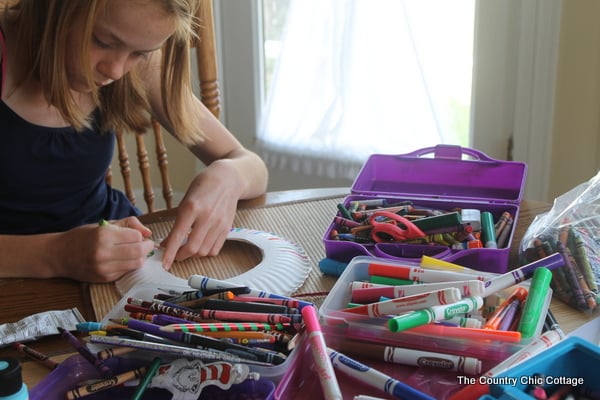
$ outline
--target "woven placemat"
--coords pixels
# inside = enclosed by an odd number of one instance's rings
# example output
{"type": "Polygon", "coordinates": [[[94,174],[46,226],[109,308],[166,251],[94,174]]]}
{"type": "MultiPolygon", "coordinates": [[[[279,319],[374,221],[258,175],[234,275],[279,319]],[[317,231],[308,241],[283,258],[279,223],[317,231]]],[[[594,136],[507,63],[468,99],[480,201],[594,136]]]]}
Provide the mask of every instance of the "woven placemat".
{"type": "MultiPolygon", "coordinates": [[[[238,210],[233,226],[269,232],[301,245],[310,259],[312,269],[305,282],[293,295],[308,299],[319,304],[335,282],[336,278],[323,275],[317,264],[325,255],[322,237],[337,211],[336,205],[344,199],[338,196],[314,200],[300,201],[291,203],[238,210]]],[[[245,272],[260,263],[262,256],[260,250],[251,244],[238,241],[227,241],[221,253],[215,257],[198,257],[174,264],[171,271],[174,275],[186,279],[194,273],[220,279],[227,279],[245,272]]],[[[116,304],[120,299],[120,295],[114,284],[90,284],[90,293],[96,320],[100,321],[116,304]]],[[[165,237],[174,221],[166,221],[147,225],[153,230],[155,237],[165,237]]]]}

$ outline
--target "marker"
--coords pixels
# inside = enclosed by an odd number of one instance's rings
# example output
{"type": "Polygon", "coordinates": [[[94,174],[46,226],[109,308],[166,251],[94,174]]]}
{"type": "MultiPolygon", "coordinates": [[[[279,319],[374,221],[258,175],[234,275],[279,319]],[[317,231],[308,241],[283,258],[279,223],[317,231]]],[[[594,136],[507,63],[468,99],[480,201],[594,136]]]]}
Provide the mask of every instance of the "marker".
{"type": "MultiPolygon", "coordinates": [[[[564,333],[560,330],[552,330],[544,333],[522,348],[486,372],[483,376],[488,378],[496,376],[538,354],[559,342],[565,338],[564,333]]],[[[489,385],[480,382],[485,382],[485,378],[479,378],[475,383],[467,385],[450,396],[449,400],[477,399],[489,393],[489,385]]]]}
{"type": "Polygon", "coordinates": [[[390,346],[353,341],[354,342],[344,342],[338,347],[341,352],[391,363],[415,366],[448,370],[471,375],[476,375],[481,373],[481,360],[473,357],[467,357],[442,353],[390,346]]]}
{"type": "Polygon", "coordinates": [[[326,275],[336,276],[339,277],[347,267],[348,263],[339,261],[329,258],[324,258],[319,261],[319,267],[322,273],[326,275]]]}
{"type": "Polygon", "coordinates": [[[550,270],[562,267],[564,264],[564,259],[560,253],[555,253],[551,255],[528,264],[519,268],[485,281],[485,288],[483,297],[486,297],[499,291],[507,288],[519,283],[532,277],[535,270],[540,267],[545,267],[550,270]]]}
{"type": "Polygon", "coordinates": [[[492,213],[484,210],[481,214],[481,228],[483,236],[484,247],[487,248],[497,249],[498,247],[496,240],[495,230],[495,226],[492,213]]]}
{"type": "Polygon", "coordinates": [[[469,280],[477,279],[478,280],[484,281],[486,277],[452,271],[434,270],[428,270],[415,266],[388,265],[384,264],[370,263],[368,266],[368,274],[374,276],[381,276],[407,280],[431,283],[438,282],[443,282],[469,280]]]}
{"type": "Polygon", "coordinates": [[[131,399],[133,400],[137,400],[141,399],[143,395],[150,383],[152,379],[157,373],[162,361],[159,357],[155,357],[145,373],[131,399]]]}
{"type": "Polygon", "coordinates": [[[479,280],[469,280],[467,281],[439,282],[435,283],[428,283],[416,285],[407,285],[397,286],[372,284],[370,287],[365,287],[365,282],[352,282],[351,287],[351,301],[357,303],[363,304],[377,302],[380,297],[396,298],[400,298],[429,292],[447,288],[457,288],[460,292],[462,296],[481,296],[484,291],[484,282],[479,280]]]}
{"type": "Polygon", "coordinates": [[[113,336],[103,336],[91,335],[88,340],[92,343],[108,345],[118,347],[126,347],[154,352],[159,352],[175,356],[214,361],[225,361],[233,363],[241,363],[265,366],[272,366],[271,363],[260,362],[243,358],[236,355],[220,351],[197,348],[150,342],[113,336]]]}
{"type": "Polygon", "coordinates": [[[312,354],[315,361],[317,374],[326,400],[337,399],[343,399],[342,393],[334,371],[332,362],[328,356],[328,351],[318,318],[316,308],[313,306],[302,308],[301,312],[303,317],[312,354]]]}
{"type": "Polygon", "coordinates": [[[542,309],[546,300],[548,291],[552,277],[552,272],[548,269],[544,267],[540,267],[534,271],[528,295],[525,302],[518,327],[518,331],[521,332],[523,338],[530,338],[534,335],[542,314],[542,309]]]}
{"type": "Polygon", "coordinates": [[[103,361],[98,359],[85,345],[85,344],[67,330],[57,326],[57,328],[63,338],[79,353],[91,364],[99,371],[104,378],[111,378],[113,374],[109,367],[105,365],[103,361]]]}
{"type": "Polygon", "coordinates": [[[459,289],[453,287],[435,291],[378,302],[341,310],[344,312],[366,315],[370,317],[381,317],[389,315],[396,315],[410,311],[420,310],[429,307],[454,303],[460,301],[462,296],[459,289]]]}
{"type": "Polygon", "coordinates": [[[512,343],[517,343],[521,341],[521,333],[517,331],[506,331],[475,328],[451,327],[434,324],[428,324],[412,328],[409,332],[417,334],[430,335],[434,335],[440,337],[455,338],[465,340],[474,340],[478,341],[487,340],[491,340],[512,343]]]}
{"type": "Polygon", "coordinates": [[[477,275],[481,272],[467,267],[466,267],[430,256],[423,255],[421,259],[420,266],[426,269],[443,270],[447,271],[460,272],[471,273],[477,275]]]}
{"type": "Polygon", "coordinates": [[[33,360],[43,365],[52,370],[56,368],[59,364],[58,362],[54,361],[44,354],[26,345],[16,342],[18,343],[14,343],[15,348],[29,357],[33,360]]]}
{"type": "Polygon", "coordinates": [[[498,308],[488,319],[484,325],[484,329],[498,329],[501,323],[505,316],[507,310],[514,300],[518,300],[517,305],[521,302],[524,301],[528,293],[527,289],[518,286],[508,298],[506,298],[498,308]]]}
{"type": "Polygon", "coordinates": [[[389,330],[393,332],[398,332],[412,328],[432,322],[451,318],[455,316],[477,310],[483,306],[483,298],[478,296],[470,296],[452,304],[436,306],[416,311],[390,318],[387,325],[389,330]]]}
{"type": "MultiPolygon", "coordinates": [[[[239,285],[229,282],[215,279],[200,275],[191,275],[188,281],[188,285],[193,288],[206,292],[207,290],[222,289],[229,289],[239,287],[239,285]]],[[[268,298],[293,299],[289,297],[275,294],[255,289],[250,288],[250,292],[246,294],[251,296],[268,298]]],[[[312,303],[300,300],[300,304],[299,308],[309,305],[312,305],[312,303]]]]}
{"type": "Polygon", "coordinates": [[[353,378],[366,385],[383,391],[396,398],[416,400],[434,400],[434,398],[426,394],[421,392],[402,382],[347,356],[329,348],[327,350],[328,357],[335,369],[353,378]]]}
{"type": "Polygon", "coordinates": [[[499,330],[509,330],[515,319],[521,303],[523,301],[516,299],[511,302],[507,308],[505,313],[500,322],[500,324],[498,327],[499,330]]]}

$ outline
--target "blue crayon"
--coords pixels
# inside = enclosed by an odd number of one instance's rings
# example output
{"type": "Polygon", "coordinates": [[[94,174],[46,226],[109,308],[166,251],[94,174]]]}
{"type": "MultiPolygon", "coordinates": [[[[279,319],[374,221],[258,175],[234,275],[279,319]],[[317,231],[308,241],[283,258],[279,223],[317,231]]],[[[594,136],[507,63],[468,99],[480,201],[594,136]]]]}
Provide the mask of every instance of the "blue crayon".
{"type": "Polygon", "coordinates": [[[394,378],[355,360],[345,355],[328,348],[327,351],[334,368],[335,369],[367,385],[380,390],[397,398],[416,400],[434,400],[434,398],[394,378]]]}

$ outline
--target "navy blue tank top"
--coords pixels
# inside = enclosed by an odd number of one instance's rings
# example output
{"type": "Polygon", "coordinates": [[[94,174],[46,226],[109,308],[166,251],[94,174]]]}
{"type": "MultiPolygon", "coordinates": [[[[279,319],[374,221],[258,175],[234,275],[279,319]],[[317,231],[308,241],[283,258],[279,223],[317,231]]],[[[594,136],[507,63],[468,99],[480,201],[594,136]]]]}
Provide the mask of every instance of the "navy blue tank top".
{"type": "MultiPolygon", "coordinates": [[[[112,160],[115,144],[114,133],[102,133],[94,122],[93,128],[78,132],[73,127],[53,128],[35,125],[23,119],[0,99],[0,234],[28,234],[64,231],[86,223],[96,223],[103,219],[115,219],[141,214],[140,210],[133,206],[123,193],[110,187],[105,180],[105,174],[112,160]]],[[[0,69],[2,73],[6,64],[6,51],[3,51],[0,69]]],[[[0,95],[4,78],[3,73],[0,78],[0,95]]],[[[0,29],[0,43],[3,43],[3,34],[0,29]]]]}

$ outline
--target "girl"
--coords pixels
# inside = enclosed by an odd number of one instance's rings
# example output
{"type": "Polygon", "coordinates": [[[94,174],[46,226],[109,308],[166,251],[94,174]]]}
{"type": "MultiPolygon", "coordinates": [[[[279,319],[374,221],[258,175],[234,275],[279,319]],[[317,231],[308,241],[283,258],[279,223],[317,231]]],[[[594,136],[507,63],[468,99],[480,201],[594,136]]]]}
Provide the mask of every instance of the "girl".
{"type": "Polygon", "coordinates": [[[235,138],[202,104],[192,93],[189,75],[189,48],[193,35],[198,0],[21,0],[0,9],[0,141],[0,277],[66,277],[89,282],[115,281],[126,272],[140,268],[154,245],[149,239],[151,233],[135,216],[141,214],[122,193],[107,186],[104,177],[113,155],[115,129],[139,130],[147,127],[147,111],[207,166],[193,180],[179,205],[173,229],[163,243],[164,249],[163,264],[168,270],[174,260],[182,260],[195,255],[216,255],[220,250],[232,225],[238,200],[259,196],[266,190],[267,170],[259,157],[242,146],[235,138]],[[112,220],[109,226],[99,226],[98,221],[112,220]]]}

